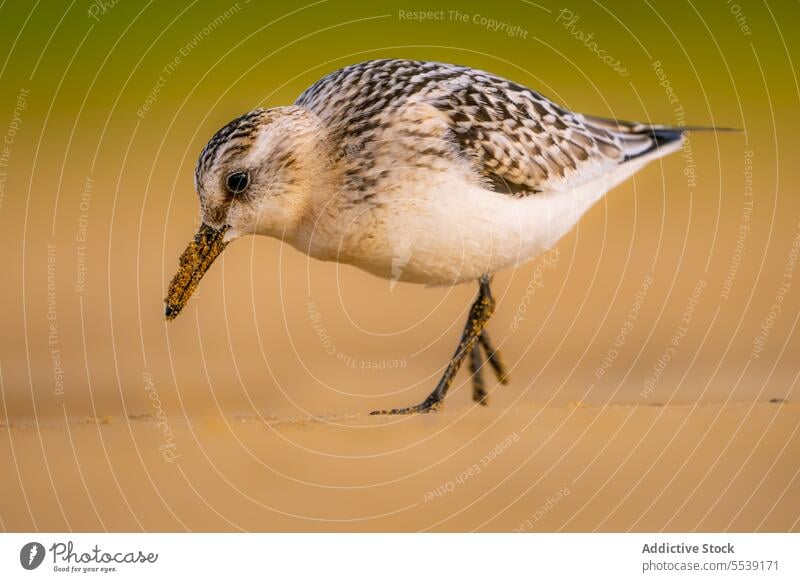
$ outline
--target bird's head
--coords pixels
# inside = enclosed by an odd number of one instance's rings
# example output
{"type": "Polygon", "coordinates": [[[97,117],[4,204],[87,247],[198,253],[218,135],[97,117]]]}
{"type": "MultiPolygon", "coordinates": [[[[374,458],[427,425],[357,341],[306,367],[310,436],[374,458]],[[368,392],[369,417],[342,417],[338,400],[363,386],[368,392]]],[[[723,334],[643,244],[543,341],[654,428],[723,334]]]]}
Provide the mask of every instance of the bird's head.
{"type": "Polygon", "coordinates": [[[291,236],[308,211],[310,190],[315,179],[314,165],[321,140],[318,126],[310,114],[302,108],[291,106],[268,109],[256,109],[228,123],[211,138],[198,157],[195,173],[195,186],[200,200],[202,224],[194,239],[181,256],[179,271],[172,280],[166,300],[166,319],[174,319],[186,303],[205,272],[230,241],[245,235],[260,234],[278,237],[291,236]]]}

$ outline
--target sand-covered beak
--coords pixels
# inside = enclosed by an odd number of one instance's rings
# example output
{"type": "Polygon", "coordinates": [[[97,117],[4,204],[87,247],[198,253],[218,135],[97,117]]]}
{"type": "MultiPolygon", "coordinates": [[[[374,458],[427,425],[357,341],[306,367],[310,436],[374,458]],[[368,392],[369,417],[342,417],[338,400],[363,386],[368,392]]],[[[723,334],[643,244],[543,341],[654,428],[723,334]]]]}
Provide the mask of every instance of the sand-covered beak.
{"type": "Polygon", "coordinates": [[[178,271],[170,283],[165,301],[166,305],[165,314],[167,320],[172,320],[176,318],[186,304],[207,270],[228,244],[223,238],[229,227],[225,225],[219,229],[215,229],[203,223],[194,238],[189,244],[180,257],[178,271]]]}

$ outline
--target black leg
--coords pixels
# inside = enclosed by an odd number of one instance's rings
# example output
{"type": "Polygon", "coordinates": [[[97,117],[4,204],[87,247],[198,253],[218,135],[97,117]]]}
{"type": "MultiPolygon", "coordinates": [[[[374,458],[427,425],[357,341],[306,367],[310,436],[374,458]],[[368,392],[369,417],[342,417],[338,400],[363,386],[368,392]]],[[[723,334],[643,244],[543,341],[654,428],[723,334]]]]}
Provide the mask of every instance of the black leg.
{"type": "MultiPolygon", "coordinates": [[[[479,279],[479,293],[471,308],[460,342],[443,375],[433,392],[420,404],[405,408],[375,411],[371,414],[405,414],[434,411],[440,409],[447,392],[455,376],[463,361],[478,345],[479,338],[495,307],[495,303],[490,290],[490,279],[487,275],[479,279]]],[[[496,351],[492,351],[489,359],[496,356],[496,351]]]]}
{"type": "Polygon", "coordinates": [[[492,345],[487,331],[484,329],[472,349],[469,362],[473,389],[473,401],[485,406],[489,404],[489,395],[486,388],[483,376],[484,364],[488,363],[491,367],[500,383],[504,385],[508,383],[509,378],[501,359],[499,352],[492,345]],[[483,354],[485,353],[485,361],[483,354]]]}
{"type": "Polygon", "coordinates": [[[484,363],[482,358],[480,342],[476,342],[471,351],[469,364],[472,380],[473,394],[472,392],[473,401],[477,402],[484,406],[488,405],[488,394],[486,391],[483,376],[483,369],[482,367],[484,363]]]}
{"type": "Polygon", "coordinates": [[[502,361],[499,351],[492,346],[489,337],[488,332],[484,329],[481,334],[479,339],[480,343],[486,354],[489,363],[493,369],[498,380],[501,384],[506,385],[509,381],[509,376],[502,361]]]}

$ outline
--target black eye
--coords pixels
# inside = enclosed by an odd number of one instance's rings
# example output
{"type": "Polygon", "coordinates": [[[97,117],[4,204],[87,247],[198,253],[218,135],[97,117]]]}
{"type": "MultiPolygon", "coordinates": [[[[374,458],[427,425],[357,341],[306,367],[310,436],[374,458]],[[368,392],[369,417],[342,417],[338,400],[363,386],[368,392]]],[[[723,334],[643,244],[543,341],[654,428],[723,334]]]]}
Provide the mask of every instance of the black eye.
{"type": "Polygon", "coordinates": [[[226,182],[226,186],[229,192],[233,194],[239,194],[245,191],[249,184],[249,176],[247,172],[235,172],[227,176],[226,182]]]}

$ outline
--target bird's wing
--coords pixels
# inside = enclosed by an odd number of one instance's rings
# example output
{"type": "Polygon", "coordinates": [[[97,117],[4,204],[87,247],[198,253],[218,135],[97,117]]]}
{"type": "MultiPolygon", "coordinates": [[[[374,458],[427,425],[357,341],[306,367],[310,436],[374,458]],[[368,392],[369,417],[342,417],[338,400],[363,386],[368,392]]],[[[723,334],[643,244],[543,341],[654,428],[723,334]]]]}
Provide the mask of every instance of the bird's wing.
{"type": "Polygon", "coordinates": [[[681,130],[587,116],[569,111],[530,89],[494,75],[470,69],[462,69],[460,74],[441,83],[433,103],[450,117],[453,138],[474,163],[479,173],[487,178],[496,191],[522,196],[540,191],[559,191],[570,190],[612,172],[620,165],[649,153],[666,143],[680,140],[681,130]]]}
{"type": "Polygon", "coordinates": [[[681,139],[679,130],[586,116],[568,111],[532,90],[492,74],[470,68],[440,63],[392,59],[366,62],[341,69],[323,78],[303,93],[296,102],[335,122],[349,135],[371,133],[387,119],[387,113],[427,103],[447,118],[447,139],[454,144],[461,155],[469,160],[478,176],[494,190],[520,197],[534,192],[569,190],[613,171],[621,164],[650,152],[664,143],[681,139]]]}

